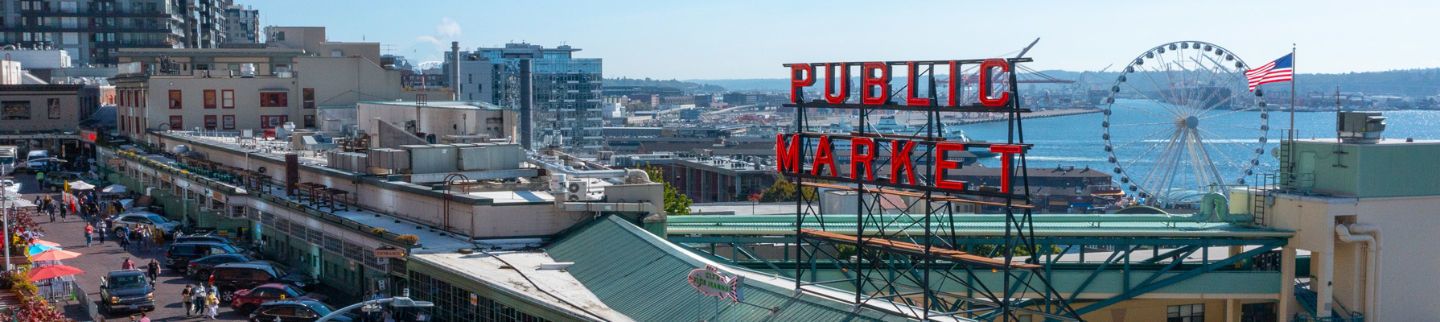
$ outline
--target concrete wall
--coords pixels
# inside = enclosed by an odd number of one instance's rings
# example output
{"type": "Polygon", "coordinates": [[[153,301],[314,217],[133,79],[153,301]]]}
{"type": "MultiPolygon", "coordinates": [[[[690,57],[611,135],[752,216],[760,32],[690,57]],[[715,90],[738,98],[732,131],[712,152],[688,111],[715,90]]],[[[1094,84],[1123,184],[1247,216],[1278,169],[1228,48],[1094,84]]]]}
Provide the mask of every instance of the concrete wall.
{"type": "MultiPolygon", "coordinates": [[[[1195,299],[1191,300],[1132,300],[1119,303],[1098,311],[1081,316],[1085,321],[1098,322],[1137,322],[1166,321],[1168,316],[1168,308],[1172,306],[1198,304],[1204,304],[1204,322],[1217,322],[1240,321],[1242,304],[1261,303],[1266,301],[1248,300],[1202,299],[1195,299]]],[[[1042,321],[1041,317],[1034,317],[1033,321],[1042,321]]]]}
{"type": "MultiPolygon", "coordinates": [[[[44,89],[29,85],[19,85],[14,87],[0,86],[0,117],[0,130],[7,132],[17,131],[24,132],[53,131],[78,131],[79,122],[82,118],[80,106],[79,86],[67,86],[59,85],[60,89],[44,89]],[[15,112],[21,113],[13,115],[5,114],[15,112]],[[51,102],[55,103],[52,110],[51,102]],[[27,105],[29,113],[25,112],[27,105]],[[7,119],[17,117],[19,119],[7,119]]],[[[50,85],[38,85],[42,87],[55,87],[50,85]]]]}
{"type": "Polygon", "coordinates": [[[223,130],[223,115],[234,115],[236,120],[234,132],[244,129],[261,129],[261,115],[283,115],[298,126],[302,124],[304,114],[314,114],[313,110],[299,110],[301,97],[294,78],[257,77],[253,78],[199,78],[183,77],[179,78],[153,77],[148,80],[144,116],[152,129],[167,123],[172,115],[182,115],[183,129],[188,130],[203,126],[205,115],[214,115],[217,119],[217,130],[223,130]],[[288,96],[286,107],[261,107],[261,90],[268,92],[285,92],[288,96]],[[182,100],[182,109],[170,109],[168,93],[171,89],[181,90],[182,100]],[[216,100],[216,109],[204,109],[204,90],[215,90],[216,100]],[[235,92],[235,109],[224,109],[223,91],[229,89],[235,92]]]}

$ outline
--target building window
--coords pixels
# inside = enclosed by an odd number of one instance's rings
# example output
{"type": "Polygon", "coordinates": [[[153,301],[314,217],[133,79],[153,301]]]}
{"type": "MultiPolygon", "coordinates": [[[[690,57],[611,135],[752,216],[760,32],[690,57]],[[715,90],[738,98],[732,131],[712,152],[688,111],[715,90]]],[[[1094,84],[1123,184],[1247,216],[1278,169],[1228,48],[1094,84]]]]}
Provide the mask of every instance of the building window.
{"type": "Polygon", "coordinates": [[[7,120],[27,120],[31,119],[30,109],[31,105],[31,101],[5,101],[0,103],[0,119],[7,120]]]}
{"type": "Polygon", "coordinates": [[[1204,322],[1204,304],[1190,304],[1186,305],[1168,306],[1167,322],[1204,322]]]}
{"type": "Polygon", "coordinates": [[[303,127],[308,128],[314,128],[316,127],[315,120],[315,115],[303,115],[303,127]]]}
{"type": "Polygon", "coordinates": [[[227,130],[231,130],[235,129],[235,115],[222,115],[222,129],[227,130]]]}
{"type": "Polygon", "coordinates": [[[61,119],[61,114],[60,98],[47,98],[47,109],[48,119],[61,119]]]}
{"type": "Polygon", "coordinates": [[[214,130],[218,127],[217,117],[216,115],[204,115],[204,128],[207,130],[214,130]]]}
{"type": "Polygon", "coordinates": [[[304,88],[302,91],[302,99],[303,107],[307,109],[313,109],[316,107],[315,102],[315,94],[313,88],[304,88]]]}
{"type": "Polygon", "coordinates": [[[235,108],[235,94],[233,90],[226,89],[221,91],[221,98],[222,108],[231,109],[235,108]]]}
{"type": "Polygon", "coordinates": [[[217,107],[216,101],[217,99],[215,90],[203,90],[203,104],[205,109],[213,109],[217,107]]]}
{"type": "Polygon", "coordinates": [[[279,127],[284,124],[288,120],[288,116],[284,115],[263,115],[259,117],[261,122],[261,127],[266,129],[279,127]]]}
{"type": "Polygon", "coordinates": [[[168,125],[171,130],[179,130],[183,129],[183,116],[179,115],[170,115],[168,125]]]}
{"type": "Polygon", "coordinates": [[[168,90],[168,105],[170,109],[182,109],[182,90],[168,90]]]}
{"type": "Polygon", "coordinates": [[[288,107],[288,93],[284,92],[260,92],[261,107],[288,107]]]}

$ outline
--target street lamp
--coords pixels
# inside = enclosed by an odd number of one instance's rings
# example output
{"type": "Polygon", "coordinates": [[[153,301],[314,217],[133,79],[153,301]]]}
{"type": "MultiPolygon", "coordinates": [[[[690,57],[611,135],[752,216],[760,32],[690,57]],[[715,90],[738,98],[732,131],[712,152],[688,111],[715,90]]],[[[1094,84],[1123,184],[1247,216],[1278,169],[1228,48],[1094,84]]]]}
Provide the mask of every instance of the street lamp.
{"type": "Polygon", "coordinates": [[[338,309],[320,318],[315,322],[325,322],[330,321],[334,318],[342,315],[354,309],[364,307],[363,311],[372,312],[380,309],[380,305],[389,304],[391,308],[395,308],[399,309],[410,308],[422,309],[434,307],[434,303],[427,301],[420,301],[414,300],[406,296],[395,297],[370,300],[357,303],[338,309]]]}

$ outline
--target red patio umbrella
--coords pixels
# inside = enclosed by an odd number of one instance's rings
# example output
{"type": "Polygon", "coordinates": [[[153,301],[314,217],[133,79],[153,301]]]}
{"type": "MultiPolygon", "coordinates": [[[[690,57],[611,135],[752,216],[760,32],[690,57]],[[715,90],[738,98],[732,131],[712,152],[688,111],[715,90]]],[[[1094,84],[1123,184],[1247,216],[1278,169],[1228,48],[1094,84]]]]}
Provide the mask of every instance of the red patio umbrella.
{"type": "Polygon", "coordinates": [[[75,258],[81,255],[80,253],[58,249],[51,249],[36,255],[32,256],[31,261],[55,261],[75,258]]]}
{"type": "Polygon", "coordinates": [[[36,281],[59,277],[82,274],[85,272],[81,269],[66,265],[52,265],[34,269],[29,272],[30,277],[28,278],[32,281],[36,281]]]}

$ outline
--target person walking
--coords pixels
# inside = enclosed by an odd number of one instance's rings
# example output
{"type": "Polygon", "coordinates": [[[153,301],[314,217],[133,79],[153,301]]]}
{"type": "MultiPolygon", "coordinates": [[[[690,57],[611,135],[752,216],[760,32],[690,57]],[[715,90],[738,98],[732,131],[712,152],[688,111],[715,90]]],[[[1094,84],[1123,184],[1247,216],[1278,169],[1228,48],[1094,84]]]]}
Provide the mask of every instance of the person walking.
{"type": "MultiPolygon", "coordinates": [[[[68,217],[67,214],[70,210],[70,205],[72,205],[71,201],[66,200],[62,197],[59,214],[60,218],[62,222],[68,217]]],[[[53,222],[53,217],[52,220],[53,222]]]]}
{"type": "Polygon", "coordinates": [[[121,265],[121,269],[128,270],[135,269],[135,265],[131,258],[127,257],[126,257],[122,263],[121,265]]]}
{"type": "Polygon", "coordinates": [[[206,314],[210,320],[216,319],[217,313],[218,313],[219,299],[214,292],[209,292],[206,298],[207,310],[206,314]]]}
{"type": "Polygon", "coordinates": [[[147,270],[146,272],[150,280],[152,285],[153,285],[158,278],[161,272],[161,268],[159,264],[156,260],[152,259],[147,265],[147,270]]]}
{"type": "Polygon", "coordinates": [[[143,312],[140,313],[140,320],[139,318],[138,322],[151,322],[151,319],[149,318],[147,313],[143,312]]]}
{"type": "Polygon", "coordinates": [[[97,221],[99,233],[98,236],[99,242],[103,244],[106,240],[106,236],[108,232],[107,228],[108,228],[105,221],[97,221]]]}
{"type": "Polygon", "coordinates": [[[116,232],[119,243],[123,250],[129,250],[130,238],[130,234],[128,233],[128,229],[117,229],[116,232]]]}
{"type": "Polygon", "coordinates": [[[94,227],[87,223],[84,229],[84,235],[86,248],[87,247],[91,246],[94,232],[94,227]]]}
{"type": "Polygon", "coordinates": [[[194,288],[188,283],[182,291],[180,300],[182,303],[187,317],[191,316],[191,313],[193,309],[192,294],[193,296],[194,288]]]}
{"type": "Polygon", "coordinates": [[[206,292],[204,286],[197,286],[192,292],[192,296],[190,299],[196,315],[202,315],[205,307],[206,298],[205,294],[206,292]]]}
{"type": "Polygon", "coordinates": [[[136,239],[137,249],[142,250],[148,250],[148,245],[150,241],[149,235],[151,231],[146,227],[136,227],[136,232],[138,235],[136,239]]]}
{"type": "Polygon", "coordinates": [[[165,239],[165,235],[163,231],[159,227],[154,227],[152,232],[153,244],[154,251],[159,252],[163,247],[165,239]]]}

